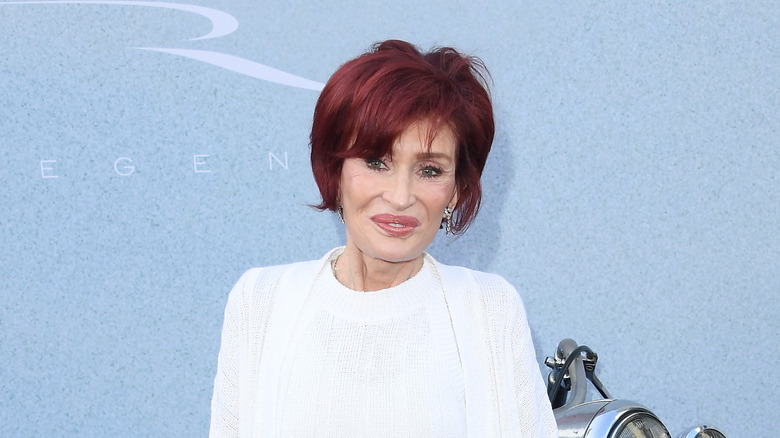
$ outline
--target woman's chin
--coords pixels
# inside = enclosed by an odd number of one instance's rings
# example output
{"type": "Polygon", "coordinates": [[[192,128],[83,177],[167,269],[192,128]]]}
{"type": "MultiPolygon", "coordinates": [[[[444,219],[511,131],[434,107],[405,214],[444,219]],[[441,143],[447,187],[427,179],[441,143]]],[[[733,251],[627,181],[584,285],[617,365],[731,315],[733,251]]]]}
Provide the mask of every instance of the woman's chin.
{"type": "Polygon", "coordinates": [[[355,250],[363,255],[373,259],[389,263],[402,263],[412,261],[418,259],[428,246],[418,245],[413,246],[407,245],[400,245],[396,244],[377,244],[362,248],[358,247],[354,247],[355,250]]]}

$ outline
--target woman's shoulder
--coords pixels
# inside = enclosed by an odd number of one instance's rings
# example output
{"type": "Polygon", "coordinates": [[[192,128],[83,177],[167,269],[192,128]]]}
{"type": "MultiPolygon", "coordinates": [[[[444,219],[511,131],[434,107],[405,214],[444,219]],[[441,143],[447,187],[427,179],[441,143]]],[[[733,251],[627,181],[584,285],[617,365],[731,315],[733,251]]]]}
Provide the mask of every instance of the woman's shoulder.
{"type": "Polygon", "coordinates": [[[443,281],[462,283],[465,282],[472,282],[479,286],[479,289],[489,293],[498,293],[500,294],[509,293],[517,296],[517,292],[513,285],[507,281],[504,277],[498,274],[476,270],[465,267],[445,264],[436,262],[437,267],[442,276],[443,281]]]}
{"type": "Polygon", "coordinates": [[[305,270],[309,268],[313,269],[315,265],[320,261],[316,260],[309,260],[307,261],[303,261],[291,263],[267,266],[259,267],[253,267],[246,270],[239,279],[238,282],[244,285],[251,285],[257,283],[257,282],[272,281],[281,277],[286,273],[292,271],[305,270]]]}
{"type": "Polygon", "coordinates": [[[460,266],[456,266],[436,263],[446,288],[454,292],[461,292],[480,302],[486,310],[497,310],[514,312],[518,311],[523,312],[522,300],[516,288],[502,276],[498,274],[476,270],[460,266]]]}
{"type": "Polygon", "coordinates": [[[333,250],[320,259],[261,267],[254,267],[246,270],[235,284],[230,295],[238,295],[245,299],[250,298],[260,298],[276,292],[280,288],[280,284],[285,281],[290,281],[290,284],[300,284],[308,278],[313,278],[322,267],[333,252],[333,250]]]}

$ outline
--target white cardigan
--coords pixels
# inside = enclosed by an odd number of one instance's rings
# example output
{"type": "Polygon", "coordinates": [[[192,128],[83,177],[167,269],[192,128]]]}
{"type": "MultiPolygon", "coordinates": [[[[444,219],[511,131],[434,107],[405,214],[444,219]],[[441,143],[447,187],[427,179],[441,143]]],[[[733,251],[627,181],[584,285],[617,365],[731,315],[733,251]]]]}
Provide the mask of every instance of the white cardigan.
{"type": "MultiPolygon", "coordinates": [[[[465,401],[464,428],[468,437],[558,437],[557,428],[536,359],[524,308],[516,290],[500,276],[440,264],[426,253],[425,264],[437,275],[442,287],[445,317],[437,320],[448,321],[444,329],[454,341],[452,349],[460,392],[458,399],[465,401]]],[[[336,248],[320,260],[273,267],[249,269],[231,290],[226,310],[212,404],[210,437],[269,437],[286,436],[280,429],[280,384],[290,364],[283,363],[292,346],[300,340],[301,325],[308,324],[306,313],[311,313],[312,291],[330,275],[330,263],[344,248],[336,248]]],[[[450,432],[447,436],[460,436],[463,432],[450,432]]]]}

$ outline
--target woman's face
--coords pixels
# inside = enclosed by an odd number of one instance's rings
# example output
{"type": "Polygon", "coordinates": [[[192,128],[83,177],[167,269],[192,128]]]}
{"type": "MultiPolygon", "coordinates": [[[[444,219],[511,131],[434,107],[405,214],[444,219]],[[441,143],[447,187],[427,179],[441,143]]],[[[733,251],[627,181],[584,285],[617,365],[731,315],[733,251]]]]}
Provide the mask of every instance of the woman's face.
{"type": "Polygon", "coordinates": [[[398,262],[412,260],[421,255],[432,241],[440,226],[445,206],[454,207],[457,198],[455,177],[456,155],[456,140],[450,129],[442,127],[434,138],[429,149],[427,144],[428,124],[412,124],[397,139],[392,150],[392,156],[346,159],[343,164],[340,182],[340,196],[346,227],[347,250],[356,249],[365,256],[389,262],[398,262]]]}

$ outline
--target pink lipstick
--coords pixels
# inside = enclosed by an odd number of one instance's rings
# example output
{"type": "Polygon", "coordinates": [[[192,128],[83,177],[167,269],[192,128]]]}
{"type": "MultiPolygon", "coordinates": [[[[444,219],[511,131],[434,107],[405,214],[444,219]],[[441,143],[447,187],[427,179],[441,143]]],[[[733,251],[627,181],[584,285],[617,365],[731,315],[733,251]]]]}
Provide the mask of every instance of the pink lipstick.
{"type": "Polygon", "coordinates": [[[371,217],[371,220],[375,222],[378,226],[378,227],[391,236],[398,237],[404,237],[409,235],[415,231],[415,228],[421,225],[420,221],[413,216],[385,214],[378,214],[371,217]]]}

